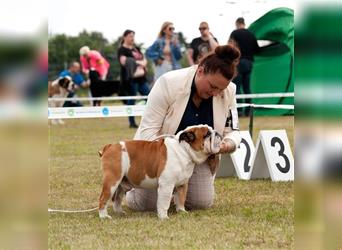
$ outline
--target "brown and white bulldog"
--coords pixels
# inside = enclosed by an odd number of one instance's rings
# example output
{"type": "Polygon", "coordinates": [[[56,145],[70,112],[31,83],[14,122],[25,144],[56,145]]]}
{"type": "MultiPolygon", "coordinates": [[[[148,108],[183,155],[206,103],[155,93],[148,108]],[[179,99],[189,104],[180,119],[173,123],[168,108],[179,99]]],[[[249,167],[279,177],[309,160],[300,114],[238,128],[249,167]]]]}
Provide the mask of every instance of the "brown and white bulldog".
{"type": "MultiPolygon", "coordinates": [[[[54,81],[48,83],[48,97],[51,98],[66,98],[70,92],[74,91],[75,84],[73,82],[71,77],[70,76],[66,76],[64,77],[60,77],[54,81]]],[[[52,107],[63,107],[63,105],[65,101],[61,101],[56,100],[52,101],[51,101],[49,106],[52,107]]],[[[59,119],[58,120],[54,119],[53,118],[52,123],[53,124],[64,124],[63,120],[59,119]]]]}
{"type": "Polygon", "coordinates": [[[111,198],[113,201],[113,208],[115,212],[122,213],[121,202],[123,197],[127,191],[134,187],[145,188],[154,188],[158,189],[157,209],[158,216],[161,220],[168,218],[167,212],[169,208],[173,192],[175,190],[174,200],[177,211],[185,211],[184,205],[186,198],[188,180],[192,175],[195,165],[202,163],[212,154],[217,154],[219,151],[222,137],[210,127],[206,125],[189,126],[184,130],[177,133],[174,137],[162,139],[155,141],[132,140],[128,141],[122,141],[116,144],[109,144],[104,146],[103,150],[98,152],[101,158],[103,170],[103,185],[102,192],[99,199],[99,214],[100,218],[111,218],[107,212],[107,203],[111,198]]]}

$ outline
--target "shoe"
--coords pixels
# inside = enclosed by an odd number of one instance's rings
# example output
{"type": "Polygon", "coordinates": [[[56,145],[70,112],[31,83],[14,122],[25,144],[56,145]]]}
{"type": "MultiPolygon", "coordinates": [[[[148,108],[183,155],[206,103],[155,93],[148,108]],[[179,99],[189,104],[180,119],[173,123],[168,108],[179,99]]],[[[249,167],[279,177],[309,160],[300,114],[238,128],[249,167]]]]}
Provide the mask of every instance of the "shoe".
{"type": "Polygon", "coordinates": [[[135,124],[131,124],[130,123],[129,128],[137,128],[139,127],[135,124]]]}

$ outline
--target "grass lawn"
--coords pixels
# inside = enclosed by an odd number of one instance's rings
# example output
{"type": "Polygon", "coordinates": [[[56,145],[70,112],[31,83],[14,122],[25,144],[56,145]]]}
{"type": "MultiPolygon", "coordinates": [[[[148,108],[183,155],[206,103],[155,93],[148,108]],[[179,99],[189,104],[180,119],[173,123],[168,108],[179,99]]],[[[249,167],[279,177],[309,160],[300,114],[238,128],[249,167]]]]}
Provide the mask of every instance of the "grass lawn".
{"type": "MultiPolygon", "coordinates": [[[[293,182],[283,183],[275,183],[268,180],[260,180],[242,181],[235,178],[218,178],[215,182],[216,195],[213,207],[207,210],[192,211],[187,214],[176,214],[174,208],[170,208],[170,219],[166,221],[160,221],[155,213],[149,212],[144,213],[132,211],[125,207],[126,215],[120,216],[114,214],[110,205],[108,209],[109,214],[113,216],[113,220],[99,220],[97,211],[73,214],[53,213],[49,214],[48,244],[50,249],[229,249],[288,249],[294,247],[294,203],[293,182]]],[[[48,208],[77,210],[97,207],[101,188],[102,170],[97,152],[103,145],[123,139],[132,138],[135,130],[128,128],[128,118],[108,118],[104,119],[73,119],[67,120],[64,126],[49,126],[49,181],[48,208]]],[[[254,134],[253,138],[255,143],[259,129],[286,129],[291,146],[293,149],[293,116],[289,117],[256,117],[254,121],[254,134]]],[[[240,130],[248,130],[248,119],[243,117],[240,121],[240,130]]]]}

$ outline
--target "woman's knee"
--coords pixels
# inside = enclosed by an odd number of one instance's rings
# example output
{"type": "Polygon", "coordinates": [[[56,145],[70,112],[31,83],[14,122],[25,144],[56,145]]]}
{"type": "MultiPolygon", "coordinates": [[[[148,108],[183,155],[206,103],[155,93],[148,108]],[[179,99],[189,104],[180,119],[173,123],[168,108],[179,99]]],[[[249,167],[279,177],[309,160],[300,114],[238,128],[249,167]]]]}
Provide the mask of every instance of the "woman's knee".
{"type": "Polygon", "coordinates": [[[127,206],[131,209],[138,211],[152,211],[156,209],[156,199],[154,199],[154,194],[149,192],[145,190],[138,190],[134,189],[126,193],[126,200],[127,206]],[[143,192],[145,191],[146,193],[143,192]]]}
{"type": "Polygon", "coordinates": [[[206,209],[210,208],[213,204],[214,200],[214,197],[212,196],[208,197],[203,197],[203,199],[193,200],[187,200],[185,205],[188,209],[193,210],[202,209],[206,209]]]}

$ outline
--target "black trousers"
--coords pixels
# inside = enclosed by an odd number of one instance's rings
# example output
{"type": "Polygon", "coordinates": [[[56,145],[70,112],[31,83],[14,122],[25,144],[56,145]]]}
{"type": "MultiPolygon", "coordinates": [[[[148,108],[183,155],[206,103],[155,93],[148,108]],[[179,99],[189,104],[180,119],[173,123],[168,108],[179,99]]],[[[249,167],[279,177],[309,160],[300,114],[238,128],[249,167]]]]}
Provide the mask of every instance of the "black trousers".
{"type": "MultiPolygon", "coordinates": [[[[243,94],[251,94],[250,83],[250,77],[253,65],[253,61],[252,61],[248,59],[242,58],[238,66],[238,75],[234,78],[233,82],[236,84],[237,88],[236,93],[238,94],[242,94],[241,89],[243,90],[243,94]]],[[[248,116],[250,108],[248,107],[243,109],[239,108],[239,116],[244,115],[248,116]]],[[[245,98],[247,99],[238,99],[237,102],[240,103],[251,103],[251,99],[249,98],[245,98]]]]}
{"type": "MultiPolygon", "coordinates": [[[[63,105],[63,107],[79,107],[83,106],[82,103],[81,103],[78,101],[65,101],[63,105]]],[[[74,97],[75,93],[74,92],[70,92],[67,97],[68,98],[74,97]]]]}

